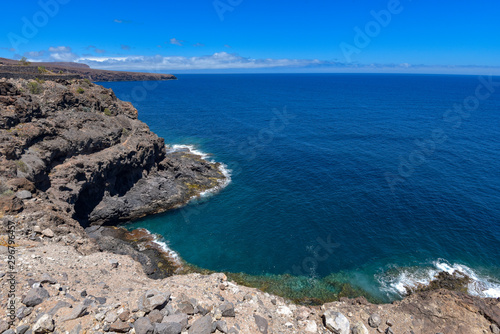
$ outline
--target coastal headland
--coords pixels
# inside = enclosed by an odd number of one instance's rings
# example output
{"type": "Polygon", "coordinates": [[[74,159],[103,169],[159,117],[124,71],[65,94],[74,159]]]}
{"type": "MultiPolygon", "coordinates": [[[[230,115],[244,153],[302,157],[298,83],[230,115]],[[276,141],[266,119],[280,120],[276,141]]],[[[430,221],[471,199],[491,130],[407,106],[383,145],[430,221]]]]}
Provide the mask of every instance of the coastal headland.
{"type": "Polygon", "coordinates": [[[31,63],[27,61],[20,61],[4,58],[0,58],[0,78],[16,78],[49,80],[64,79],[68,80],[75,79],[88,79],[95,82],[100,81],[141,81],[164,80],[175,80],[176,76],[169,74],[134,72],[115,71],[94,69],[85,64],[72,62],[37,62],[31,63]]]}
{"type": "MultiPolygon", "coordinates": [[[[388,304],[372,304],[362,297],[354,299],[345,298],[320,305],[301,305],[258,289],[235,283],[224,273],[190,272],[180,259],[169,257],[146,231],[127,231],[116,226],[131,220],[181,207],[204,191],[220,187],[226,179],[220,164],[208,161],[186,150],[168,150],[168,145],[137,118],[138,112],[131,103],[119,100],[112,91],[89,81],[105,80],[106,76],[51,78],[46,72],[44,77],[9,76],[0,80],[0,248],[2,262],[0,269],[0,333],[171,333],[307,333],[368,334],[383,333],[424,334],[450,333],[467,334],[500,333],[500,299],[470,297],[454,277],[438,277],[432,288],[411,292],[405,299],[388,304]]],[[[82,67],[75,75],[95,71],[82,67]]]]}

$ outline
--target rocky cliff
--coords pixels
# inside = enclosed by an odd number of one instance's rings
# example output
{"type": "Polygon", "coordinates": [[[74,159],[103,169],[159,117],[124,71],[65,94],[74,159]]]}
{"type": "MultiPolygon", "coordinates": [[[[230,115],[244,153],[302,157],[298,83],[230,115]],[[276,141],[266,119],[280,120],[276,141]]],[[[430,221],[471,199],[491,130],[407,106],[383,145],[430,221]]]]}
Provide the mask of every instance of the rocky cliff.
{"type": "Polygon", "coordinates": [[[218,164],[210,163],[188,152],[168,152],[163,140],[149,130],[148,126],[137,119],[137,111],[130,103],[118,100],[112,91],[84,80],[45,82],[12,79],[0,81],[0,159],[1,209],[4,213],[27,212],[51,212],[46,225],[56,233],[69,233],[91,225],[113,224],[168,210],[184,204],[197,193],[217,186],[224,178],[218,164]],[[32,197],[37,201],[23,201],[32,197]]]}

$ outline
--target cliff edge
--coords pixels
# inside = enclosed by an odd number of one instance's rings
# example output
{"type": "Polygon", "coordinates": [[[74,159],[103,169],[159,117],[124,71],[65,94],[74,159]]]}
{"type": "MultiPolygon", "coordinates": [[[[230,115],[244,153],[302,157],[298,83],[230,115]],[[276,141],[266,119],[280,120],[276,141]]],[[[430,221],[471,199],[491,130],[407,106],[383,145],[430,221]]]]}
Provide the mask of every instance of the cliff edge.
{"type": "Polygon", "coordinates": [[[225,177],[221,172],[217,163],[210,163],[188,152],[167,152],[164,140],[150,131],[147,125],[137,119],[137,110],[128,102],[118,100],[113,91],[91,83],[87,80],[65,80],[40,82],[18,79],[0,80],[0,188],[0,209],[5,214],[14,214],[22,211],[32,213],[42,212],[42,228],[51,228],[55,234],[82,233],[84,228],[93,225],[115,225],[121,222],[168,210],[184,204],[193,196],[200,192],[217,186],[225,177]]]}

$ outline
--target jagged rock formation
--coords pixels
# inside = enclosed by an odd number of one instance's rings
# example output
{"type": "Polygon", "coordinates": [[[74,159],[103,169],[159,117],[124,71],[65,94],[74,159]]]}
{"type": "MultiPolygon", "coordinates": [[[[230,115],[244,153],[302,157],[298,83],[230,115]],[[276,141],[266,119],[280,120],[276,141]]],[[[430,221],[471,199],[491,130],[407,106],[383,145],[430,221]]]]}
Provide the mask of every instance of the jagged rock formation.
{"type": "Polygon", "coordinates": [[[0,209],[5,213],[19,212],[24,209],[29,211],[47,211],[60,218],[53,218],[51,227],[55,234],[77,228],[76,220],[84,227],[91,225],[112,224],[164,211],[186,203],[192,196],[204,190],[215,187],[224,179],[218,164],[210,163],[186,152],[167,152],[163,139],[150,131],[147,125],[137,120],[137,110],[128,102],[118,100],[112,91],[84,80],[39,82],[19,79],[0,80],[0,180],[1,184],[0,209]],[[26,199],[21,199],[23,190],[29,192],[26,199]]]}

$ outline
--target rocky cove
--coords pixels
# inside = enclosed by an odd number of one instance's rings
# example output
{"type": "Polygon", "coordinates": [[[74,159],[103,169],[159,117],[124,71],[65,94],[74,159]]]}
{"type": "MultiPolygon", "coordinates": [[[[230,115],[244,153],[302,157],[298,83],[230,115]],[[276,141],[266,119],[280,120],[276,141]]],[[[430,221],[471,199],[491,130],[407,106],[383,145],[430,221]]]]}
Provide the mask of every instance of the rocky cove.
{"type": "Polygon", "coordinates": [[[404,300],[385,305],[370,304],[365,298],[346,299],[317,306],[296,305],[286,299],[234,283],[221,273],[193,273],[182,275],[183,270],[156,248],[147,234],[131,233],[112,227],[121,223],[180,207],[201,192],[218,186],[225,178],[217,163],[212,163],[186,151],[168,151],[164,142],[137,119],[137,111],[130,103],[118,100],[112,91],[85,80],[63,80],[49,81],[16,79],[0,80],[0,209],[2,216],[2,257],[7,260],[9,254],[7,230],[14,229],[17,270],[14,319],[7,317],[9,277],[5,260],[0,268],[2,315],[0,333],[93,333],[114,332],[137,333],[366,333],[498,333],[500,322],[500,300],[470,297],[464,293],[442,289],[445,285],[437,284],[434,290],[415,292],[404,300]]]}

